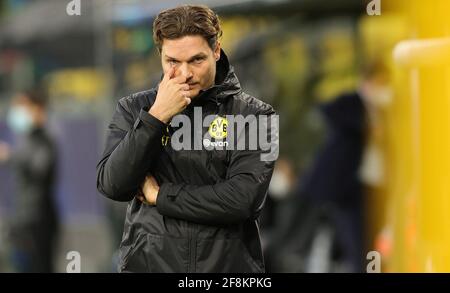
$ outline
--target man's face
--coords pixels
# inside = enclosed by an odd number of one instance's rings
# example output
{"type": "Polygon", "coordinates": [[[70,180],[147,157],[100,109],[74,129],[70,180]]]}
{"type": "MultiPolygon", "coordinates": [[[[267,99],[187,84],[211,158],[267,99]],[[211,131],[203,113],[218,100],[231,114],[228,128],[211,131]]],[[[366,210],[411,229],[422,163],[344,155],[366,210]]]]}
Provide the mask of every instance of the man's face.
{"type": "Polygon", "coordinates": [[[205,90],[214,85],[216,70],[216,62],[220,57],[220,45],[218,42],[214,52],[209,46],[206,40],[201,36],[187,36],[173,40],[165,39],[162,45],[161,55],[162,61],[162,67],[165,74],[172,66],[176,68],[174,77],[181,75],[186,76],[186,83],[189,84],[189,96],[192,98],[198,95],[200,90],[205,90]]]}
{"type": "Polygon", "coordinates": [[[7,122],[11,130],[19,134],[23,134],[29,132],[34,126],[38,124],[43,115],[42,108],[34,104],[31,101],[27,96],[23,94],[18,94],[13,100],[7,118],[7,122]]]}

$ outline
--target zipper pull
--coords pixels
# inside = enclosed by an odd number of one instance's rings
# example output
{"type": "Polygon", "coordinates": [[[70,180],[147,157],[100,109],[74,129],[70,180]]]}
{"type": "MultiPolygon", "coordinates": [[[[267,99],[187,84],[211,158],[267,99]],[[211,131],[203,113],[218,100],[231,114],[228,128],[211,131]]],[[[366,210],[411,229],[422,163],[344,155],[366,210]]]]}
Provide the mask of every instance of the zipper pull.
{"type": "Polygon", "coordinates": [[[169,129],[167,125],[166,128],[165,132],[162,137],[161,140],[162,146],[167,146],[170,136],[169,135],[169,129]]]}

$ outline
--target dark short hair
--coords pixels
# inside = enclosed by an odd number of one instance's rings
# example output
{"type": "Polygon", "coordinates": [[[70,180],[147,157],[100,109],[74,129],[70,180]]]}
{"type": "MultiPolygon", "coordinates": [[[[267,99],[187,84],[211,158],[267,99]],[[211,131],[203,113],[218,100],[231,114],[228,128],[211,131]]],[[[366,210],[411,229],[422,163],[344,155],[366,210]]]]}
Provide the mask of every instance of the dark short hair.
{"type": "Polygon", "coordinates": [[[210,48],[214,50],[216,47],[218,39],[223,34],[220,25],[220,21],[218,15],[209,8],[202,5],[184,5],[178,7],[162,11],[157,16],[153,23],[153,39],[159,51],[161,50],[164,39],[177,39],[186,36],[191,36],[200,35],[206,40],[210,48]]]}
{"type": "Polygon", "coordinates": [[[47,96],[44,90],[40,88],[32,88],[34,89],[29,89],[22,92],[23,96],[24,96],[33,104],[39,106],[46,109],[48,101],[47,96]]]}

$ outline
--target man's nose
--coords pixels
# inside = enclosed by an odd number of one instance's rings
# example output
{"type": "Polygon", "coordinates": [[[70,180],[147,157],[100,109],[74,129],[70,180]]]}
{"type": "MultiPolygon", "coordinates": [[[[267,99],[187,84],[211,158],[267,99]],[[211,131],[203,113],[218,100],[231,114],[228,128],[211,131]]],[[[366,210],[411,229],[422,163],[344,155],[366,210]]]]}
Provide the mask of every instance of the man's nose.
{"type": "Polygon", "coordinates": [[[180,74],[186,78],[186,80],[187,80],[191,79],[193,75],[189,65],[187,63],[183,63],[179,68],[180,74]]]}

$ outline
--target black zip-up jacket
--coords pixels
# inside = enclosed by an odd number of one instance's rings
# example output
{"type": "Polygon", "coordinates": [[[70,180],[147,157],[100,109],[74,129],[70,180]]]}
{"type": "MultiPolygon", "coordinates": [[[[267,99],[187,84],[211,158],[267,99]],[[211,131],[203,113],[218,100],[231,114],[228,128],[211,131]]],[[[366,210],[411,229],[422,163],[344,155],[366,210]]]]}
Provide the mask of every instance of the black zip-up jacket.
{"type": "MultiPolygon", "coordinates": [[[[106,144],[103,155],[97,166],[97,188],[104,195],[113,200],[129,202],[120,252],[119,272],[264,272],[264,264],[259,236],[257,217],[263,205],[273,169],[274,161],[263,162],[260,157],[262,150],[216,150],[174,150],[170,143],[162,143],[176,130],[147,113],[156,99],[156,88],[120,99],[107,132],[106,144]],[[160,186],[156,206],[141,203],[135,196],[147,174],[152,174],[160,186]]],[[[275,115],[271,106],[241,91],[240,84],[223,51],[218,62],[215,86],[201,93],[181,114],[187,115],[193,122],[194,107],[201,107],[203,116],[214,114],[219,116],[232,115],[275,115]]],[[[209,131],[207,127],[202,129],[203,133],[209,131]]]]}

